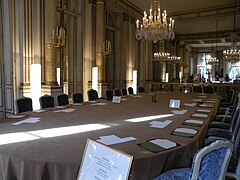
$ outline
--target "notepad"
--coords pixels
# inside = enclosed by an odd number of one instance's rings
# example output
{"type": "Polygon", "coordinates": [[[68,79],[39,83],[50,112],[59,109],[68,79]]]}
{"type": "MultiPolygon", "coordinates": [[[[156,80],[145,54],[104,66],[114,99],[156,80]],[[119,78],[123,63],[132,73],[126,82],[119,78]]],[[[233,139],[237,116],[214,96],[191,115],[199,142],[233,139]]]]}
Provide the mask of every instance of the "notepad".
{"type": "Polygon", "coordinates": [[[167,149],[172,148],[177,146],[177,144],[176,143],[166,139],[154,139],[156,140],[151,140],[150,142],[159,146],[165,149],[167,149]]]}
{"type": "Polygon", "coordinates": [[[194,113],[196,114],[192,114],[192,117],[205,118],[207,118],[209,116],[206,114],[194,113]]]}
{"type": "Polygon", "coordinates": [[[190,120],[185,120],[183,124],[186,125],[195,126],[199,126],[199,127],[203,125],[201,124],[205,123],[201,120],[196,120],[188,119],[190,120]]]}
{"type": "Polygon", "coordinates": [[[73,103],[74,106],[79,106],[83,105],[83,103],[73,103]]]}
{"type": "Polygon", "coordinates": [[[75,111],[77,109],[70,108],[65,109],[56,111],[52,111],[56,113],[61,112],[70,113],[75,111]]]}
{"type": "Polygon", "coordinates": [[[193,107],[197,105],[197,103],[185,103],[184,105],[186,106],[193,107]]]}
{"type": "Polygon", "coordinates": [[[197,132],[197,130],[188,128],[177,128],[171,133],[174,135],[186,137],[194,137],[194,136],[197,132]]]}
{"type": "Polygon", "coordinates": [[[138,144],[138,145],[146,150],[150,151],[151,152],[156,153],[170,149],[175,147],[179,145],[177,144],[176,143],[169,140],[163,139],[154,139],[156,140],[147,141],[140,144],[138,144]]]}
{"type": "Polygon", "coordinates": [[[15,119],[19,119],[25,117],[27,115],[7,115],[7,118],[15,119]]]}
{"type": "Polygon", "coordinates": [[[195,111],[197,112],[210,113],[211,111],[212,110],[204,109],[199,109],[195,111]]]}
{"type": "Polygon", "coordinates": [[[100,102],[98,103],[92,104],[90,105],[97,106],[103,106],[107,104],[108,103],[100,102]]]}
{"type": "Polygon", "coordinates": [[[209,103],[217,103],[217,101],[213,100],[209,100],[205,102],[209,103]]]}
{"type": "Polygon", "coordinates": [[[202,99],[192,99],[192,101],[198,102],[202,102],[202,99]]]}
{"type": "Polygon", "coordinates": [[[174,113],[172,114],[176,114],[180,115],[184,114],[189,110],[174,110],[170,112],[174,113]]]}
{"type": "Polygon", "coordinates": [[[200,104],[199,107],[205,107],[210,108],[214,107],[214,104],[204,103],[205,104],[200,104]]]}
{"type": "Polygon", "coordinates": [[[63,109],[67,107],[65,106],[55,106],[54,108],[59,109],[63,109]]]}

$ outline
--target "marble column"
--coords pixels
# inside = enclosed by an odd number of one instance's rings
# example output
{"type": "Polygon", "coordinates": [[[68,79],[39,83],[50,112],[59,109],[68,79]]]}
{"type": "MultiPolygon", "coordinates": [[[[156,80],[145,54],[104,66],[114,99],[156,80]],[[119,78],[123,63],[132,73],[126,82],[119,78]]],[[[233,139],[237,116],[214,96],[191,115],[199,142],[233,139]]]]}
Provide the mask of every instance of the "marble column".
{"type": "Polygon", "coordinates": [[[103,43],[104,43],[106,39],[105,34],[105,11],[104,6],[105,0],[97,0],[96,3],[96,29],[97,27],[96,36],[96,65],[98,68],[98,83],[99,81],[98,88],[98,92],[99,96],[104,97],[105,95],[105,90],[107,89],[106,76],[105,78],[106,74],[105,72],[106,70],[105,64],[106,66],[106,55],[105,57],[102,53],[103,49],[103,43]]]}
{"type": "Polygon", "coordinates": [[[48,94],[53,96],[57,96],[59,94],[63,93],[62,87],[58,86],[57,82],[56,65],[57,58],[56,54],[57,50],[55,46],[53,46],[52,42],[53,32],[54,28],[56,34],[56,0],[52,0],[50,1],[45,1],[45,72],[45,85],[42,86],[42,94],[48,94]]]}

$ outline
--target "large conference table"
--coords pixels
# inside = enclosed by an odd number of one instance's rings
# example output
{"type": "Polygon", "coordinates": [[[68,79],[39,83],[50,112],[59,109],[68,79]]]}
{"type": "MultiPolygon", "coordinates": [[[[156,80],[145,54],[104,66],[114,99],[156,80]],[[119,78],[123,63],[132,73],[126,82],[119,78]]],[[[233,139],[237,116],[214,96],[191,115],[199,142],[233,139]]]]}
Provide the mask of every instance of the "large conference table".
{"type": "Polygon", "coordinates": [[[77,109],[72,112],[54,112],[61,109],[49,109],[44,112],[26,112],[27,116],[20,119],[2,118],[0,121],[0,180],[76,180],[83,155],[87,137],[96,140],[101,136],[116,135],[121,138],[132,136],[136,138],[135,140],[110,146],[134,157],[129,180],[147,180],[152,178],[169,169],[191,166],[192,159],[196,151],[202,146],[208,125],[215,115],[218,103],[215,103],[213,108],[203,108],[211,110],[207,118],[201,119],[205,122],[201,127],[197,127],[182,125],[183,121],[190,118],[193,113],[198,109],[203,109],[197,105],[192,107],[183,105],[186,103],[194,103],[193,99],[202,99],[203,102],[208,100],[214,96],[205,94],[194,93],[162,92],[157,94],[157,103],[152,103],[152,93],[123,97],[123,101],[119,104],[112,103],[111,101],[102,100],[108,104],[104,105],[93,105],[93,103],[87,102],[80,106],[76,106],[72,105],[67,108],[77,109]],[[163,138],[176,142],[179,146],[161,152],[155,153],[146,150],[138,145],[149,140],[163,138]],[[195,129],[199,132],[192,138],[172,135],[172,131],[180,126],[195,129]],[[174,121],[165,128],[152,128],[149,123],[153,121],[164,121],[170,120],[174,121]],[[14,126],[12,124],[31,117],[40,118],[38,123],[26,123],[14,126]],[[169,99],[177,99],[181,100],[181,105],[180,109],[169,108],[169,99]],[[185,114],[179,115],[173,114],[171,110],[188,110],[185,114]]]}

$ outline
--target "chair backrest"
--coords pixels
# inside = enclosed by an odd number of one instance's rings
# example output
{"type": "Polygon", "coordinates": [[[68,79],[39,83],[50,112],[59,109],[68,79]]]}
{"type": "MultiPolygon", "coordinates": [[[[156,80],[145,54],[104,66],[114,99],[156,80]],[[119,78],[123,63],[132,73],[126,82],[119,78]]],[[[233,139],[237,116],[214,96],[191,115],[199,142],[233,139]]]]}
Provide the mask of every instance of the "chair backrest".
{"type": "Polygon", "coordinates": [[[138,93],[140,93],[145,92],[145,91],[144,87],[138,87],[138,93]]]}
{"type": "Polygon", "coordinates": [[[197,92],[202,93],[202,87],[199,85],[195,86],[193,86],[193,92],[197,92]]]}
{"type": "Polygon", "coordinates": [[[132,87],[128,87],[128,94],[134,94],[133,89],[132,87]]]}
{"type": "MultiPolygon", "coordinates": [[[[233,127],[232,138],[230,139],[234,142],[235,142],[237,135],[238,132],[240,127],[240,114],[239,116],[240,112],[237,117],[237,119],[235,125],[233,127]]],[[[232,127],[233,122],[231,125],[232,127]]],[[[239,110],[239,109],[240,108],[236,109],[239,110]]]]}
{"type": "Polygon", "coordinates": [[[114,96],[121,96],[122,95],[119,89],[115,88],[113,91],[114,96]]]}
{"type": "Polygon", "coordinates": [[[79,103],[83,102],[83,95],[80,93],[72,93],[72,99],[73,103],[79,103]]]}
{"type": "Polygon", "coordinates": [[[61,94],[57,96],[58,104],[60,106],[68,105],[69,103],[69,99],[67,94],[61,94]]]}
{"type": "Polygon", "coordinates": [[[126,88],[122,88],[121,91],[122,91],[122,95],[125,96],[127,95],[127,89],[126,88]]]}
{"type": "Polygon", "coordinates": [[[46,94],[46,95],[40,97],[39,100],[41,109],[47,108],[54,107],[54,97],[50,96],[46,94]]]}
{"type": "Polygon", "coordinates": [[[99,99],[98,96],[98,92],[96,90],[92,89],[90,89],[90,91],[89,89],[87,93],[88,95],[88,100],[91,101],[98,100],[99,99]]]}
{"type": "Polygon", "coordinates": [[[16,107],[17,113],[20,113],[28,111],[32,111],[33,109],[32,103],[32,99],[28,97],[23,97],[16,100],[16,107]]]}
{"type": "Polygon", "coordinates": [[[203,91],[204,93],[208,93],[213,94],[214,93],[213,86],[203,86],[203,91]]]}
{"type": "Polygon", "coordinates": [[[107,100],[112,100],[113,96],[113,94],[112,90],[108,89],[107,88],[106,93],[107,100]]]}
{"type": "Polygon", "coordinates": [[[190,177],[191,177],[191,180],[203,179],[220,180],[224,180],[225,178],[226,173],[227,169],[233,149],[233,145],[231,142],[227,141],[218,140],[207,146],[201,149],[195,154],[194,159],[192,165],[190,177]]]}
{"type": "Polygon", "coordinates": [[[240,153],[240,130],[238,129],[237,135],[235,140],[234,143],[233,156],[237,159],[239,159],[240,153]]]}

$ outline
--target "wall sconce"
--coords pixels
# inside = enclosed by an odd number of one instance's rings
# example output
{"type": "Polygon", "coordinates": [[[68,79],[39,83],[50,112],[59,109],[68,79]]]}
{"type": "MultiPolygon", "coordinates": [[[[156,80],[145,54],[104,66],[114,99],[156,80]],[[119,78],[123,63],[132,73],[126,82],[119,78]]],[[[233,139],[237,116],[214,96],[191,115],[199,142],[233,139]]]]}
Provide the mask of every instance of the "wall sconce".
{"type": "Polygon", "coordinates": [[[53,29],[52,40],[52,45],[56,47],[60,47],[65,45],[65,29],[62,27],[58,28],[60,27],[56,27],[56,29],[53,29]]]}
{"type": "Polygon", "coordinates": [[[105,56],[109,55],[109,53],[110,55],[112,50],[111,47],[111,42],[107,40],[104,42],[103,43],[103,47],[102,54],[105,56]]]}

